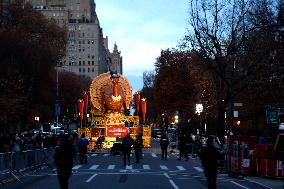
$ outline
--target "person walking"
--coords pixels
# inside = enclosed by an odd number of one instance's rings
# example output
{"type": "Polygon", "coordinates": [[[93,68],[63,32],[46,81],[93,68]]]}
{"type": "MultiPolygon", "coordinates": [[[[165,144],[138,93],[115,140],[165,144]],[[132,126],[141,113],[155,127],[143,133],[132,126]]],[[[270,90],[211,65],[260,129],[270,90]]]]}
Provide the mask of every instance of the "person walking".
{"type": "Polygon", "coordinates": [[[141,146],[140,141],[140,139],[137,135],[135,141],[134,139],[133,147],[135,152],[136,162],[134,163],[139,163],[140,161],[140,151],[141,147],[140,144],[141,146]]]}
{"type": "Polygon", "coordinates": [[[179,137],[179,156],[178,160],[181,160],[182,157],[186,158],[186,162],[189,158],[187,154],[186,145],[186,134],[181,133],[179,137]]]}
{"type": "Polygon", "coordinates": [[[131,136],[130,137],[130,133],[129,133],[123,138],[122,143],[122,150],[123,154],[124,166],[126,166],[126,157],[128,160],[128,167],[130,164],[130,155],[132,146],[134,142],[131,136]]]}
{"type": "Polygon", "coordinates": [[[138,148],[139,152],[139,158],[142,159],[143,154],[142,153],[143,143],[143,139],[141,131],[137,134],[137,136],[139,144],[139,150],[138,148]]]}
{"type": "Polygon", "coordinates": [[[85,138],[85,133],[82,133],[80,139],[78,141],[78,147],[80,159],[80,164],[88,163],[87,162],[87,147],[89,143],[89,140],[85,138]]]}
{"type": "Polygon", "coordinates": [[[207,145],[203,148],[201,150],[199,156],[201,160],[202,165],[204,169],[204,173],[207,179],[208,189],[216,189],[217,168],[217,161],[220,156],[220,154],[213,144],[213,140],[210,136],[207,140],[207,145]]]}
{"type": "Polygon", "coordinates": [[[163,133],[160,140],[160,145],[162,153],[162,160],[167,160],[167,150],[169,142],[168,138],[166,134],[167,133],[163,133]]]}
{"type": "Polygon", "coordinates": [[[75,154],[75,149],[69,138],[69,135],[61,135],[61,141],[59,145],[59,146],[56,147],[55,153],[53,157],[55,161],[55,164],[57,168],[57,175],[60,187],[60,189],[68,189],[68,181],[72,173],[73,161],[74,156],[75,158],[76,152],[75,154]]]}

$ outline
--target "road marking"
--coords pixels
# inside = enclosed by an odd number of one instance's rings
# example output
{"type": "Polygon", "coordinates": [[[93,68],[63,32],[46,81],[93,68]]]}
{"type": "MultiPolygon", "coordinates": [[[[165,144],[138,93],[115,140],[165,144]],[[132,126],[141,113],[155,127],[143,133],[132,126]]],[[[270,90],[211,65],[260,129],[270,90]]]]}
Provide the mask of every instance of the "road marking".
{"type": "Polygon", "coordinates": [[[82,165],[77,165],[75,166],[71,169],[75,169],[76,170],[82,167],[82,165]]]}
{"type": "Polygon", "coordinates": [[[92,170],[96,169],[100,166],[98,165],[93,165],[89,168],[92,170]]]}
{"type": "Polygon", "coordinates": [[[174,189],[179,189],[179,188],[175,183],[170,177],[167,173],[164,173],[164,175],[167,179],[168,178],[169,181],[174,189]]]}
{"type": "Polygon", "coordinates": [[[132,165],[130,165],[128,166],[127,164],[126,169],[133,169],[132,165]]]}
{"type": "Polygon", "coordinates": [[[193,167],[194,169],[200,172],[204,171],[203,170],[202,168],[198,167],[193,167]]]}
{"type": "Polygon", "coordinates": [[[246,180],[257,184],[267,188],[269,189],[273,189],[272,188],[263,184],[256,181],[250,179],[244,178],[246,180]]]}
{"type": "Polygon", "coordinates": [[[91,181],[96,175],[97,177],[97,174],[92,175],[88,180],[86,180],[87,183],[91,181]]]}
{"type": "Polygon", "coordinates": [[[249,188],[244,186],[236,182],[232,181],[229,181],[232,183],[238,186],[246,189],[251,189],[249,188]]]}
{"type": "Polygon", "coordinates": [[[150,166],[148,165],[143,165],[143,169],[149,170],[150,168],[150,166]]]}
{"type": "Polygon", "coordinates": [[[186,170],[183,166],[175,166],[180,170],[182,171],[186,170]]]}
{"type": "Polygon", "coordinates": [[[115,167],[115,165],[109,165],[107,169],[114,169],[115,167]]]}
{"type": "Polygon", "coordinates": [[[93,154],[90,156],[97,156],[97,154],[93,154]]]}
{"type": "Polygon", "coordinates": [[[158,156],[154,153],[152,153],[152,157],[156,157],[158,156]]]}
{"type": "Polygon", "coordinates": [[[102,156],[109,156],[109,154],[105,154],[102,156]]]}
{"type": "Polygon", "coordinates": [[[168,168],[164,165],[160,165],[160,168],[163,170],[168,170],[168,168]]]}

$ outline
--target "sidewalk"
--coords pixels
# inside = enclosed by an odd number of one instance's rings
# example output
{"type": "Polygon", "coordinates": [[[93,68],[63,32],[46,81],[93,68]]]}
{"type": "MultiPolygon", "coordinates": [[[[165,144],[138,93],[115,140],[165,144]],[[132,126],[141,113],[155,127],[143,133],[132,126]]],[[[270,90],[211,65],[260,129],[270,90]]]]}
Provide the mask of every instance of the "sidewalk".
{"type": "Polygon", "coordinates": [[[243,179],[247,180],[251,182],[254,182],[270,189],[284,189],[284,184],[281,178],[280,180],[278,179],[273,179],[261,177],[252,177],[248,176],[243,179]]]}

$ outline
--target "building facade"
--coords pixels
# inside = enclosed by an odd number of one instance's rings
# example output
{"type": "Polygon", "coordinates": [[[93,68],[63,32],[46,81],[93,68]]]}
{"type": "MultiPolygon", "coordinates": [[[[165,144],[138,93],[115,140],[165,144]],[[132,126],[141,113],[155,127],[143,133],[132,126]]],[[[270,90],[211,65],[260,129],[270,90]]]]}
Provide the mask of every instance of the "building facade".
{"type": "Polygon", "coordinates": [[[110,53],[106,45],[107,37],[103,38],[103,31],[100,25],[98,17],[96,13],[96,3],[92,0],[25,0],[29,3],[37,10],[47,17],[53,19],[62,27],[66,27],[68,35],[68,43],[66,47],[66,57],[62,61],[59,69],[62,71],[66,71],[75,73],[84,77],[90,77],[91,79],[111,69],[120,68],[119,72],[122,73],[122,59],[116,45],[113,53],[110,53]],[[121,67],[113,66],[112,60],[118,61],[121,67]]]}

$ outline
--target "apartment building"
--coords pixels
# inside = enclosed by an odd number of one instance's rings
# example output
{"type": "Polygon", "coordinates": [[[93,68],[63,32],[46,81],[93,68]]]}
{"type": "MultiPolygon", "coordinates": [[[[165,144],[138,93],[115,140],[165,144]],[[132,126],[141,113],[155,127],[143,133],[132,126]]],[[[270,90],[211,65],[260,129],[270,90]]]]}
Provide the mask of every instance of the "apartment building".
{"type": "Polygon", "coordinates": [[[118,71],[122,74],[122,59],[121,54],[117,49],[116,43],[113,54],[108,50],[108,44],[106,45],[107,37],[103,38],[103,31],[100,25],[98,17],[96,13],[96,3],[92,0],[24,0],[33,6],[33,8],[39,11],[47,17],[53,19],[62,27],[66,27],[68,34],[68,43],[66,49],[66,56],[60,65],[59,70],[73,72],[84,77],[88,77],[92,78],[111,69],[121,68],[118,71]],[[121,66],[113,66],[112,60],[116,62],[115,65],[118,64],[121,66]]]}

